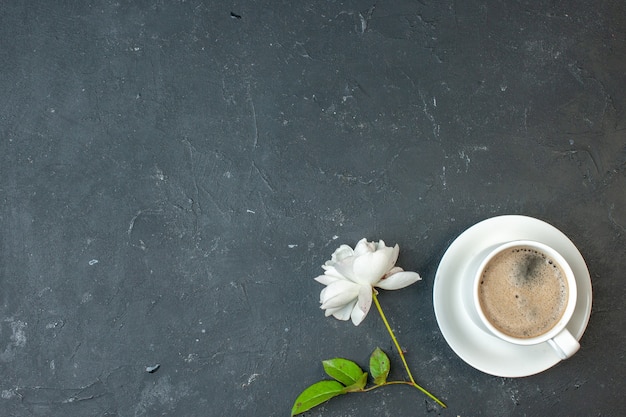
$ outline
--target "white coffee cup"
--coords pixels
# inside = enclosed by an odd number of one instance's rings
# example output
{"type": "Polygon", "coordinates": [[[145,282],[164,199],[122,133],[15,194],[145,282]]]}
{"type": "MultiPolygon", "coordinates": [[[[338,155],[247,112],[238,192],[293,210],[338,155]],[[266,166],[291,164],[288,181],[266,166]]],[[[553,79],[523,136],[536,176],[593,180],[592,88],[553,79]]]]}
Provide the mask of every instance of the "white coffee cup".
{"type": "Polygon", "coordinates": [[[466,292],[465,303],[470,317],[486,332],[504,341],[519,345],[534,345],[547,342],[561,359],[569,358],[581,347],[566,327],[574,312],[577,298],[577,288],[574,273],[565,259],[554,249],[542,243],[528,240],[518,240],[509,242],[492,247],[480,254],[474,263],[475,270],[471,290],[466,292]]]}

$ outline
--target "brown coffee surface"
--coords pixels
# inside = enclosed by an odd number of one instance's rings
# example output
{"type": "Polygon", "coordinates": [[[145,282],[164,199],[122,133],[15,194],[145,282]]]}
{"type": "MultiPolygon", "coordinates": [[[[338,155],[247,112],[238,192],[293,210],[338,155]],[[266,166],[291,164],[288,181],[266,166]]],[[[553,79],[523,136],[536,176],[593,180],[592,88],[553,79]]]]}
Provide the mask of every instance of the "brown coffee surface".
{"type": "Polygon", "coordinates": [[[483,271],[479,289],[479,301],[484,314],[493,326],[507,335],[518,338],[530,338],[540,336],[554,327],[559,321],[565,311],[568,295],[568,289],[565,273],[557,263],[542,253],[530,248],[515,247],[506,250],[493,258],[483,271]]]}

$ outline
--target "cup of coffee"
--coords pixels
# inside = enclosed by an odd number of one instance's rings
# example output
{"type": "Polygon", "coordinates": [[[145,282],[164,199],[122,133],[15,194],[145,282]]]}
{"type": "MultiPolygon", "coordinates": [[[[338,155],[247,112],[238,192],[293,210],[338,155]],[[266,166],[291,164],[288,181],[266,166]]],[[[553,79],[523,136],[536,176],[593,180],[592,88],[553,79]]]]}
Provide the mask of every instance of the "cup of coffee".
{"type": "Polygon", "coordinates": [[[473,283],[471,303],[474,309],[472,316],[477,318],[482,328],[493,335],[505,341],[519,345],[531,345],[548,342],[562,360],[571,356],[581,347],[566,327],[574,312],[577,296],[575,276],[567,262],[556,250],[542,243],[528,240],[520,240],[504,243],[486,252],[478,265],[473,283]]]}

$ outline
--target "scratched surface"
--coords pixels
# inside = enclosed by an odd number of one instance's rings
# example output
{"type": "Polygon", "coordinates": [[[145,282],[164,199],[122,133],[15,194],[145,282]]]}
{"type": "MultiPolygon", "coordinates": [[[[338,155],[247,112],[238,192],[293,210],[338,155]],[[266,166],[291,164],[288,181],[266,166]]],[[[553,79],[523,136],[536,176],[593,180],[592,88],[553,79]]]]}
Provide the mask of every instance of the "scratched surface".
{"type": "Polygon", "coordinates": [[[359,328],[324,317],[318,307],[320,266],[339,244],[379,238],[401,245],[400,266],[420,272],[424,280],[406,290],[381,294],[381,299],[417,380],[450,405],[444,411],[410,388],[389,387],[367,394],[342,396],[310,412],[309,416],[415,415],[468,416],[613,416],[626,414],[624,313],[626,256],[626,8],[621,0],[560,2],[410,1],[191,1],[4,2],[0,10],[0,411],[1,416],[286,416],[300,390],[324,377],[320,361],[339,355],[364,364],[376,345],[391,353],[394,378],[405,377],[381,321],[372,313],[359,328]],[[594,309],[578,354],[540,375],[518,379],[496,378],[472,369],[454,354],[439,331],[432,307],[433,278],[440,258],[454,237],[479,220],[501,214],[523,214],[544,219],[564,231],[578,246],[587,261],[593,281],[594,309]]]}

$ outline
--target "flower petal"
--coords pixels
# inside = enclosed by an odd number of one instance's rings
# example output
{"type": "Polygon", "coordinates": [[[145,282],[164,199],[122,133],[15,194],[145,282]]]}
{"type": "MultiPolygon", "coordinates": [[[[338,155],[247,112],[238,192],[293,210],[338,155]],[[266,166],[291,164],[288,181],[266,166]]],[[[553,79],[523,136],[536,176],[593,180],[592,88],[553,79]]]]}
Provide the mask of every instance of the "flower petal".
{"type": "Polygon", "coordinates": [[[328,285],[332,283],[333,282],[344,279],[345,281],[345,278],[331,275],[331,274],[326,273],[323,275],[321,275],[313,279],[316,281],[324,285],[328,285]]]}
{"type": "Polygon", "coordinates": [[[355,279],[360,283],[364,284],[375,285],[385,274],[389,269],[390,258],[393,256],[393,250],[390,248],[385,248],[375,252],[367,253],[355,258],[352,267],[355,279]]]}
{"type": "Polygon", "coordinates": [[[351,311],[351,315],[352,323],[356,326],[358,326],[364,319],[366,315],[367,314],[363,312],[358,305],[358,303],[356,303],[356,304],[351,311]]]}
{"type": "Polygon", "coordinates": [[[321,291],[320,296],[321,308],[325,309],[330,308],[337,308],[351,302],[357,298],[360,290],[360,285],[346,280],[338,280],[331,283],[321,291]]]}
{"type": "Polygon", "coordinates": [[[326,317],[333,315],[337,320],[347,321],[351,316],[352,311],[357,301],[355,300],[352,302],[340,307],[331,309],[327,309],[325,312],[326,317]]]}
{"type": "Polygon", "coordinates": [[[370,309],[372,302],[372,287],[363,285],[360,290],[356,304],[352,310],[351,314],[351,318],[354,325],[357,326],[362,322],[367,315],[370,309]]]}
{"type": "Polygon", "coordinates": [[[387,247],[385,243],[382,239],[377,243],[375,245],[375,250],[377,251],[386,249],[387,250],[391,249],[391,255],[389,259],[388,270],[392,268],[395,264],[397,261],[399,253],[399,246],[396,244],[393,248],[389,247],[387,247]]]}
{"type": "Polygon", "coordinates": [[[353,255],[353,249],[349,246],[344,244],[338,247],[332,255],[331,260],[328,261],[324,264],[331,266],[338,262],[340,262],[344,259],[353,255]]]}
{"type": "Polygon", "coordinates": [[[373,289],[369,286],[361,286],[359,291],[357,304],[360,310],[366,315],[367,315],[370,309],[372,302],[373,297],[372,296],[373,289]]]}
{"type": "Polygon", "coordinates": [[[401,267],[395,266],[388,271],[383,279],[394,274],[399,272],[403,272],[404,271],[401,267]]]}
{"type": "Polygon", "coordinates": [[[392,254],[389,261],[390,261],[389,268],[389,269],[393,268],[397,261],[399,254],[399,246],[397,243],[392,249],[392,254]]]}
{"type": "Polygon", "coordinates": [[[376,287],[387,290],[395,290],[403,288],[408,286],[421,279],[418,273],[414,272],[406,271],[395,273],[383,279],[376,284],[376,287]]]}
{"type": "Polygon", "coordinates": [[[357,278],[354,272],[353,268],[353,264],[356,258],[352,256],[346,258],[339,262],[333,265],[333,267],[338,274],[344,277],[349,280],[358,283],[362,283],[357,278]]]}
{"type": "Polygon", "coordinates": [[[323,270],[324,268],[325,274],[337,277],[338,278],[345,278],[336,270],[335,266],[326,265],[322,265],[323,270]]]}
{"type": "Polygon", "coordinates": [[[356,244],[353,255],[356,256],[360,256],[366,253],[373,252],[376,250],[376,246],[371,242],[368,242],[365,237],[356,244]]]}

